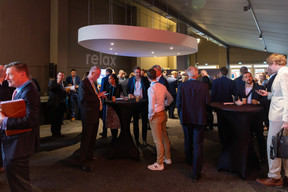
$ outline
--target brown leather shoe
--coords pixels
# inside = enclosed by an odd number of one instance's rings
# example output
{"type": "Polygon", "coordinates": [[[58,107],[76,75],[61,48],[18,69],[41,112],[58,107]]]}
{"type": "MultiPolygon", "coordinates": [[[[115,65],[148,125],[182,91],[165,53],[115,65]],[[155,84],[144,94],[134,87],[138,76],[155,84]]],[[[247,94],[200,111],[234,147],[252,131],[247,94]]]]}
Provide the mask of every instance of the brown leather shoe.
{"type": "Polygon", "coordinates": [[[271,178],[267,177],[269,178],[261,179],[260,178],[256,179],[256,182],[263,185],[268,186],[283,187],[283,183],[282,179],[277,179],[271,178]]]}

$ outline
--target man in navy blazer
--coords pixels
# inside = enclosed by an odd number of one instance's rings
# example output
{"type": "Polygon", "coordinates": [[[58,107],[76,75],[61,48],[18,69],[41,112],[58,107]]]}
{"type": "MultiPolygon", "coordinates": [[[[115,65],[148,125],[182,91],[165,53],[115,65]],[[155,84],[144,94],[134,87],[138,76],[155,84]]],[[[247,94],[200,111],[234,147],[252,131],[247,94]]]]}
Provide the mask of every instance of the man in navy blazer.
{"type": "Polygon", "coordinates": [[[78,88],[81,81],[79,76],[76,75],[76,69],[71,69],[71,75],[66,78],[66,82],[67,82],[69,86],[75,86],[75,90],[70,90],[69,98],[70,104],[70,110],[71,120],[74,121],[76,117],[79,119],[78,115],[79,117],[79,105],[78,88]],[[76,107],[76,111],[75,113],[75,109],[76,107]]]}
{"type": "Polygon", "coordinates": [[[80,149],[80,162],[82,170],[87,172],[91,172],[93,170],[90,166],[90,161],[95,159],[93,152],[96,140],[97,133],[98,129],[100,112],[101,105],[100,98],[104,95],[105,91],[101,93],[99,91],[96,84],[101,72],[100,68],[96,66],[92,66],[90,70],[88,76],[80,83],[79,88],[79,97],[81,105],[81,109],[82,131],[82,135],[80,149]]]}
{"type": "Polygon", "coordinates": [[[236,94],[236,89],[234,81],[228,78],[227,79],[228,69],[225,67],[221,67],[220,70],[221,77],[217,79],[214,80],[212,84],[211,97],[211,101],[214,102],[233,102],[233,97],[231,96],[236,94]]]}
{"type": "Polygon", "coordinates": [[[7,76],[6,77],[10,87],[17,87],[13,94],[14,99],[24,99],[26,106],[26,116],[17,118],[5,117],[1,111],[0,116],[1,132],[3,152],[4,162],[4,166],[6,174],[11,191],[32,191],[29,173],[29,157],[39,149],[39,124],[40,102],[40,97],[36,87],[29,79],[29,69],[27,64],[19,62],[13,62],[5,66],[7,76]],[[33,129],[28,131],[14,135],[8,136],[5,135],[5,130],[15,130],[15,129],[19,130],[23,129],[33,129]]]}
{"type": "Polygon", "coordinates": [[[169,89],[169,84],[165,77],[162,75],[162,70],[160,65],[155,65],[151,68],[154,69],[156,72],[156,80],[160,83],[164,85],[167,89],[168,91],[169,89]]]}
{"type": "Polygon", "coordinates": [[[235,79],[234,80],[235,86],[236,88],[236,92],[238,88],[242,86],[244,86],[245,83],[243,79],[243,74],[246,72],[248,72],[248,68],[246,66],[242,66],[240,69],[240,71],[241,75],[235,79]]]}
{"type": "Polygon", "coordinates": [[[139,144],[139,122],[138,124],[139,118],[139,114],[140,112],[142,119],[142,136],[143,144],[147,146],[147,140],[146,142],[147,137],[147,133],[148,113],[148,100],[147,91],[150,86],[149,80],[145,77],[141,76],[141,68],[137,66],[136,65],[133,69],[135,76],[128,79],[127,91],[128,95],[131,94],[135,96],[139,96],[146,101],[145,107],[139,111],[139,113],[134,113],[133,116],[133,128],[134,136],[136,143],[137,147],[139,144]]]}
{"type": "Polygon", "coordinates": [[[184,142],[186,157],[186,159],[189,164],[193,164],[193,168],[192,179],[197,180],[201,178],[202,162],[203,153],[204,131],[207,124],[207,112],[206,108],[210,103],[210,99],[208,85],[200,81],[196,80],[198,76],[198,68],[190,66],[187,70],[187,73],[189,77],[189,81],[184,82],[179,84],[178,88],[177,97],[177,106],[178,112],[183,129],[184,133],[184,142]]]}

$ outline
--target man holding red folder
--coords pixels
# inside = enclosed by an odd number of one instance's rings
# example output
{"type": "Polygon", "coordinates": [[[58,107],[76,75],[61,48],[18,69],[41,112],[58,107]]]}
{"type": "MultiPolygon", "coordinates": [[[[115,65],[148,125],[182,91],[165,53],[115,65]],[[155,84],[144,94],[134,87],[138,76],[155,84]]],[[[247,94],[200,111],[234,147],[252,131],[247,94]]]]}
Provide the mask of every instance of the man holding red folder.
{"type": "Polygon", "coordinates": [[[29,79],[29,69],[27,64],[19,62],[13,62],[5,66],[6,72],[6,79],[8,82],[10,87],[15,87],[16,89],[13,94],[12,99],[24,99],[26,106],[26,115],[23,117],[7,117],[0,111],[0,118],[1,132],[4,166],[6,174],[11,191],[33,191],[30,183],[29,168],[29,157],[36,151],[39,146],[39,124],[40,102],[40,96],[34,84],[29,79]],[[9,130],[13,130],[14,135],[9,136],[4,133],[9,130]]]}

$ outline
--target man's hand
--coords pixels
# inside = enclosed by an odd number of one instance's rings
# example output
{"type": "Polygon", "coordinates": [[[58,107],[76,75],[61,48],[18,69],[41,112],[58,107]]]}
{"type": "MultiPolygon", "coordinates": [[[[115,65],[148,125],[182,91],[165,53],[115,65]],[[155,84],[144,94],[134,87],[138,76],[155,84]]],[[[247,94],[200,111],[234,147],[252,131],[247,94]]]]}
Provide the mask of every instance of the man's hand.
{"type": "Polygon", "coordinates": [[[268,92],[265,90],[255,90],[255,92],[262,96],[268,96],[268,92]]]}
{"type": "Polygon", "coordinates": [[[2,125],[3,121],[6,116],[1,112],[0,113],[0,125],[2,125]]]}
{"type": "Polygon", "coordinates": [[[288,130],[288,122],[283,122],[283,124],[281,128],[285,128],[283,129],[288,130]]]}
{"type": "Polygon", "coordinates": [[[154,115],[150,117],[149,116],[149,121],[153,121],[152,120],[154,116],[154,115]]]}
{"type": "Polygon", "coordinates": [[[105,95],[106,91],[105,91],[98,93],[98,95],[99,99],[100,97],[105,98],[107,97],[105,95]]]}

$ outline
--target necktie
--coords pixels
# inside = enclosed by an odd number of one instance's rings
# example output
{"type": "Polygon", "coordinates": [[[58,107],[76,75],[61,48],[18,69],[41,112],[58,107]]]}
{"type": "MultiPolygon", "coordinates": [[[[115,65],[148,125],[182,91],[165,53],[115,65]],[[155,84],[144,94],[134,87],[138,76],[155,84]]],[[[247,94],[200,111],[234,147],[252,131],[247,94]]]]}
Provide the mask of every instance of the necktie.
{"type": "Polygon", "coordinates": [[[95,93],[99,99],[100,103],[100,112],[103,108],[101,97],[100,99],[98,96],[98,89],[96,87],[94,82],[93,81],[92,86],[93,88],[95,93]]]}
{"type": "Polygon", "coordinates": [[[15,97],[17,93],[17,89],[15,89],[12,95],[12,100],[14,100],[14,96],[15,97]]]}

